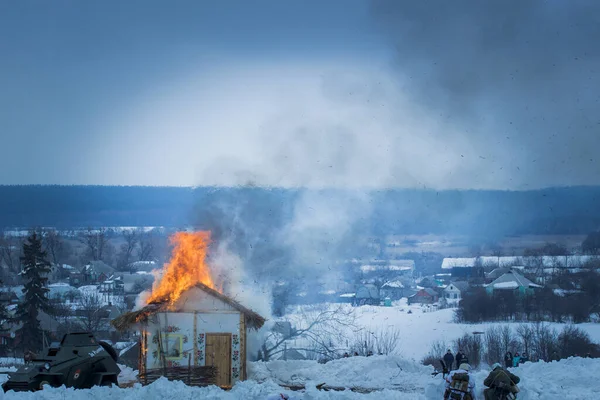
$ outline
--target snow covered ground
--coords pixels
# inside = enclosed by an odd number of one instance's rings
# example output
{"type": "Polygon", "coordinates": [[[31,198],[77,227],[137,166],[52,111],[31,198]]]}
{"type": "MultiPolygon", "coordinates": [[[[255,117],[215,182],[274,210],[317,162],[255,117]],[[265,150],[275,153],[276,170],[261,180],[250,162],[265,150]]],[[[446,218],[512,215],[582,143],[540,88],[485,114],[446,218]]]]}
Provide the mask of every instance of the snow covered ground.
{"type": "MultiPolygon", "coordinates": [[[[237,384],[228,392],[215,387],[199,388],[188,387],[181,382],[171,382],[161,379],[145,387],[138,384],[131,388],[115,388],[97,387],[89,390],[55,389],[50,388],[36,393],[10,392],[0,396],[8,400],[28,400],[32,399],[49,400],[92,400],[128,399],[137,400],[176,400],[197,398],[219,400],[264,400],[279,399],[281,393],[286,394],[292,399],[312,400],[331,399],[350,400],[355,399],[426,400],[439,400],[443,392],[443,381],[440,375],[434,377],[430,375],[431,369],[395,356],[375,356],[371,357],[355,357],[333,361],[326,364],[319,364],[313,361],[274,361],[266,363],[252,363],[250,370],[251,380],[237,384]],[[318,391],[315,386],[321,382],[332,386],[361,387],[379,390],[365,394],[349,391],[318,391]],[[301,392],[283,389],[278,383],[305,385],[308,390],[301,392]]],[[[543,400],[593,399],[600,390],[600,382],[596,375],[600,368],[600,359],[573,358],[550,363],[527,363],[511,371],[521,377],[519,400],[543,400]]],[[[483,381],[487,375],[488,370],[474,371],[477,387],[477,399],[483,399],[483,381]]]]}
{"type": "MultiPolygon", "coordinates": [[[[399,302],[395,302],[392,307],[370,306],[353,307],[349,305],[343,305],[349,309],[354,309],[356,314],[356,327],[373,331],[380,331],[386,328],[396,329],[400,335],[398,354],[410,360],[421,361],[428,352],[434,342],[442,341],[449,345],[456,339],[467,333],[480,332],[491,326],[498,325],[506,325],[506,322],[474,324],[458,324],[453,322],[454,314],[454,309],[447,309],[431,311],[419,305],[408,306],[405,299],[399,302]]],[[[585,323],[576,325],[588,333],[593,341],[600,342],[600,323],[585,323]]],[[[550,323],[548,325],[560,331],[566,324],[550,323]]],[[[354,334],[350,328],[345,336],[352,338],[354,334]]],[[[333,305],[329,307],[339,307],[338,303],[333,305]]],[[[518,324],[512,324],[515,328],[518,324]]]]}

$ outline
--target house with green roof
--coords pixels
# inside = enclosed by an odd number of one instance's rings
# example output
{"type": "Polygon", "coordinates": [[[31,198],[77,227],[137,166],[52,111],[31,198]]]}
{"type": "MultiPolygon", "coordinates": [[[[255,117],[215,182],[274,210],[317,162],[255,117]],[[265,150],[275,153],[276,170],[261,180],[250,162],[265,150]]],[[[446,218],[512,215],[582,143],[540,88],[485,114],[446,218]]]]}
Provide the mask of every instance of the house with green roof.
{"type": "Polygon", "coordinates": [[[487,293],[490,295],[497,291],[512,291],[517,293],[520,295],[528,295],[532,294],[534,290],[535,290],[543,287],[535,283],[512,269],[485,286],[487,293]]]}

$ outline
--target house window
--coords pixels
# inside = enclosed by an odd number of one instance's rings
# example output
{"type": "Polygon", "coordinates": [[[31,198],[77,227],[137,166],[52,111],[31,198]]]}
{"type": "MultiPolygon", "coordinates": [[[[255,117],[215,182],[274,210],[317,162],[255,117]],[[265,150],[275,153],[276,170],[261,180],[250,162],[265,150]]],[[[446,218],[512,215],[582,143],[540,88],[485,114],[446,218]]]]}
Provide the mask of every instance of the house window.
{"type": "Polygon", "coordinates": [[[163,349],[165,356],[166,360],[177,360],[182,358],[183,346],[183,335],[177,334],[161,334],[162,344],[163,349]]]}

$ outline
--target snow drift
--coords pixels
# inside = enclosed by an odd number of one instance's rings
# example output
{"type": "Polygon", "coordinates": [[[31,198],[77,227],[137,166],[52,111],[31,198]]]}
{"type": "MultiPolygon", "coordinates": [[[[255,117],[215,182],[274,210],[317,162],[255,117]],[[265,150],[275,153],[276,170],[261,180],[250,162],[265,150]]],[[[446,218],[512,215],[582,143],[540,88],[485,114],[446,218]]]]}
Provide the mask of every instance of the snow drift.
{"type": "MultiPolygon", "coordinates": [[[[49,388],[36,393],[20,392],[9,392],[0,397],[6,400],[27,400],[31,399],[50,400],[85,400],[89,399],[100,400],[120,399],[143,400],[176,400],[196,398],[219,400],[255,399],[259,400],[276,399],[281,392],[296,400],[334,399],[339,400],[366,399],[414,400],[441,399],[444,383],[440,375],[431,377],[432,369],[398,357],[375,356],[371,357],[355,357],[333,361],[326,364],[319,364],[313,361],[279,361],[251,363],[249,370],[252,379],[235,385],[230,391],[224,391],[214,386],[202,388],[189,387],[181,382],[170,382],[163,378],[146,387],[137,384],[130,388],[117,388],[97,387],[86,390],[76,390],[63,388],[49,388]],[[350,388],[363,387],[377,390],[371,393],[363,394],[350,391],[318,391],[316,385],[324,382],[332,386],[342,386],[350,388]],[[305,385],[307,389],[303,392],[296,392],[282,388],[279,384],[305,385]]],[[[521,378],[519,400],[542,399],[546,400],[591,399],[600,391],[600,381],[595,378],[600,366],[600,359],[572,358],[556,362],[546,363],[527,363],[511,370],[521,378]]],[[[478,399],[483,399],[483,382],[489,370],[474,371],[478,399]]]]}

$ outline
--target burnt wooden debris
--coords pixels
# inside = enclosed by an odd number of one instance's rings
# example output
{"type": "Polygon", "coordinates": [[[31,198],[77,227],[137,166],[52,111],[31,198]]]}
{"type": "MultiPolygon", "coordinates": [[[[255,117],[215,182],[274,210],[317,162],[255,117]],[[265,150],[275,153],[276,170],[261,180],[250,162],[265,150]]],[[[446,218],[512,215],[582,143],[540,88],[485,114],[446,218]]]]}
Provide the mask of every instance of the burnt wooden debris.
{"type": "Polygon", "coordinates": [[[216,384],[217,370],[215,366],[196,366],[184,367],[170,367],[166,369],[161,368],[148,370],[139,376],[138,381],[144,385],[150,384],[163,376],[171,381],[177,380],[183,382],[189,386],[206,386],[216,384]]]}

